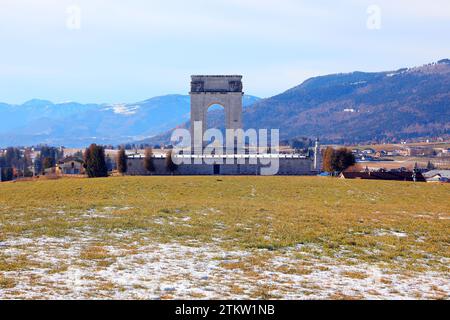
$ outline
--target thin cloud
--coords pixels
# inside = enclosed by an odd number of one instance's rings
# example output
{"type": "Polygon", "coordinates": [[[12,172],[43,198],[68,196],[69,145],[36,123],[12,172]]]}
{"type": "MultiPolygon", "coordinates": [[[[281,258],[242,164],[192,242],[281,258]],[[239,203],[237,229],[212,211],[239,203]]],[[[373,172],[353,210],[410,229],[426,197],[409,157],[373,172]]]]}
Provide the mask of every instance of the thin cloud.
{"type": "Polygon", "coordinates": [[[341,1],[271,0],[166,0],[162,1],[134,0],[1,0],[0,5],[0,41],[6,45],[0,52],[0,100],[21,101],[31,99],[29,88],[53,100],[84,100],[93,97],[100,101],[135,101],[157,95],[176,92],[185,93],[190,73],[240,73],[245,76],[247,92],[264,97],[283,91],[311,76],[341,71],[366,70],[374,71],[425,63],[446,57],[450,51],[450,45],[443,40],[450,31],[450,2],[446,0],[421,1],[417,0],[345,0],[341,1]],[[382,10],[381,30],[373,31],[367,29],[367,6],[377,4],[382,10]],[[80,30],[67,29],[67,8],[71,5],[78,5],[82,11],[80,30]],[[271,83],[265,79],[276,78],[276,83],[271,83]]]}

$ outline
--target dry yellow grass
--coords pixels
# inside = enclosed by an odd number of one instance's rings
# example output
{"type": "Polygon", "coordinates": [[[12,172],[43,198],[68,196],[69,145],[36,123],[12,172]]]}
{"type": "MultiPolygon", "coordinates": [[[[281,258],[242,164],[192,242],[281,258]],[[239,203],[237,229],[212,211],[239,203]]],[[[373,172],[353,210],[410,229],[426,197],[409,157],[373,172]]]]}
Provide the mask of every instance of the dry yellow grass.
{"type": "MultiPolygon", "coordinates": [[[[36,275],[35,283],[42,283],[41,277],[54,276],[58,279],[77,270],[92,270],[91,278],[84,274],[81,280],[96,283],[94,287],[102,291],[101,297],[107,297],[125,290],[110,277],[99,283],[94,273],[110,269],[120,272],[132,268],[148,267],[149,263],[159,263],[159,254],[152,255],[152,262],[146,259],[151,250],[140,256],[142,247],[152,250],[150,244],[174,244],[191,247],[209,245],[218,246],[223,253],[236,251],[248,253],[241,256],[216,255],[211,257],[224,272],[240,274],[256,287],[244,289],[245,283],[233,283],[222,297],[244,294],[252,298],[273,298],[288,293],[289,281],[305,282],[303,295],[315,295],[320,288],[315,288],[305,280],[319,272],[333,274],[335,266],[349,266],[339,269],[338,276],[357,281],[364,281],[366,270],[351,267],[359,264],[381,267],[384,273],[379,284],[391,287],[390,274],[423,273],[433,271],[448,276],[450,253],[450,186],[438,184],[349,180],[313,177],[119,177],[103,179],[66,179],[32,182],[0,184],[0,242],[11,241],[8,246],[20,254],[0,252],[0,289],[16,285],[6,274],[34,270],[36,275]],[[28,251],[25,239],[30,241],[39,252],[45,252],[46,256],[64,262],[59,265],[50,265],[35,252],[28,251]],[[134,257],[124,265],[121,259],[128,256],[134,257]],[[284,290],[274,284],[287,283],[284,290]],[[275,273],[272,280],[266,272],[275,273]]],[[[187,253],[174,259],[206,260],[208,257],[187,253]]],[[[163,291],[158,295],[161,299],[176,297],[176,292],[163,291]]],[[[133,284],[135,290],[147,290],[147,280],[133,284]]],[[[329,296],[338,299],[349,298],[340,291],[329,296]]],[[[201,298],[205,292],[194,291],[192,298],[201,298]]],[[[175,273],[170,283],[184,277],[175,273]]],[[[435,291],[436,296],[445,296],[446,292],[435,291]]],[[[14,288],[10,288],[7,295],[14,296],[14,288]]],[[[55,293],[53,287],[43,288],[55,293]]],[[[351,297],[360,298],[359,293],[351,297]]]]}
{"type": "Polygon", "coordinates": [[[367,278],[367,274],[366,274],[362,272],[355,272],[347,271],[342,273],[342,276],[354,279],[363,279],[367,278]]]}
{"type": "Polygon", "coordinates": [[[82,251],[80,255],[81,259],[90,260],[100,260],[105,259],[109,257],[108,251],[105,248],[97,246],[91,246],[82,251]]]}
{"type": "Polygon", "coordinates": [[[16,287],[15,286],[15,281],[13,279],[7,278],[3,276],[0,273],[0,288],[7,289],[16,287]]]}
{"type": "MultiPolygon", "coordinates": [[[[80,180],[65,179],[59,180],[0,185],[0,233],[2,238],[21,237],[58,237],[73,236],[82,231],[109,242],[114,241],[114,234],[130,232],[129,236],[119,240],[122,246],[140,241],[144,235],[161,242],[177,241],[182,242],[192,241],[209,242],[220,239],[223,247],[262,248],[274,250],[305,244],[305,251],[309,250],[308,244],[318,245],[323,250],[316,254],[333,256],[337,252],[344,252],[349,257],[355,256],[367,262],[396,262],[399,258],[412,261],[426,255],[449,258],[450,202],[450,186],[376,181],[346,181],[326,178],[308,177],[183,177],[119,177],[106,179],[80,180]]],[[[108,254],[104,249],[92,247],[80,254],[87,259],[105,259],[108,254]]]]}

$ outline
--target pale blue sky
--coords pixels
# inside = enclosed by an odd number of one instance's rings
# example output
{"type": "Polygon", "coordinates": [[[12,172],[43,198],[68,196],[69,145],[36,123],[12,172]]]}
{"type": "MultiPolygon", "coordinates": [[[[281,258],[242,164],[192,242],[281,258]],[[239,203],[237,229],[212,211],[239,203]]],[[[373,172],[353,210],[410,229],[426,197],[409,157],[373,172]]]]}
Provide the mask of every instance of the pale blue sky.
{"type": "Polygon", "coordinates": [[[250,94],[266,97],[282,92],[312,76],[357,70],[366,71],[379,71],[418,65],[450,57],[450,0],[344,0],[338,1],[318,0],[163,0],[0,0],[0,102],[20,103],[33,98],[48,99],[57,102],[69,101],[90,102],[135,102],[157,95],[189,92],[190,74],[243,74],[245,91],[250,94]],[[381,10],[381,30],[372,30],[367,27],[368,14],[367,10],[370,5],[377,5],[381,10]],[[66,9],[74,5],[81,9],[80,30],[66,27],[70,16],[66,9]]]}

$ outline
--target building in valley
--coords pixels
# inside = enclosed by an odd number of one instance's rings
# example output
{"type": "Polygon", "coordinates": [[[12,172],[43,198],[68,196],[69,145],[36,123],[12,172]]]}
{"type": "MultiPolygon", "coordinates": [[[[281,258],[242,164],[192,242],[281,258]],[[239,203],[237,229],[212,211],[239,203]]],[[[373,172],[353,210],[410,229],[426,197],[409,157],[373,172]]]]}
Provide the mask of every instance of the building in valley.
{"type": "Polygon", "coordinates": [[[73,175],[84,174],[83,160],[79,158],[73,156],[69,156],[58,162],[56,166],[56,172],[57,174],[68,175],[73,175]]]}
{"type": "MultiPolygon", "coordinates": [[[[309,155],[291,154],[280,154],[278,148],[253,148],[248,145],[243,149],[236,149],[230,153],[228,148],[226,152],[204,154],[205,143],[205,133],[208,127],[208,110],[213,106],[220,106],[224,109],[225,117],[225,129],[237,133],[232,138],[237,140],[246,138],[238,136],[245,133],[243,129],[242,108],[243,91],[242,76],[236,75],[197,75],[191,77],[191,110],[190,141],[181,154],[174,156],[176,160],[182,160],[183,163],[173,167],[166,155],[153,155],[151,159],[153,170],[149,172],[145,167],[145,155],[133,155],[128,157],[128,166],[127,175],[165,175],[169,174],[180,175],[260,175],[272,164],[276,162],[279,169],[272,174],[285,175],[315,175],[321,171],[320,145],[318,139],[313,151],[309,155]]],[[[270,139],[274,139],[271,134],[270,139]]]]}

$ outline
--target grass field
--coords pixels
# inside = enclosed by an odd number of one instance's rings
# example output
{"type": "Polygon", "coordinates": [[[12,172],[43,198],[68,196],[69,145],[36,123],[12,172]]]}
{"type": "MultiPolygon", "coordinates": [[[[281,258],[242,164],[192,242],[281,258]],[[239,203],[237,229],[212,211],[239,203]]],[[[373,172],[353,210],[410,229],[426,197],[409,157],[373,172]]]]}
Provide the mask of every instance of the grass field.
{"type": "Polygon", "coordinates": [[[0,184],[0,299],[92,298],[135,299],[209,298],[364,299],[410,298],[448,299],[450,294],[450,185],[371,181],[354,181],[314,177],[119,177],[103,179],[78,179],[0,184]]]}

